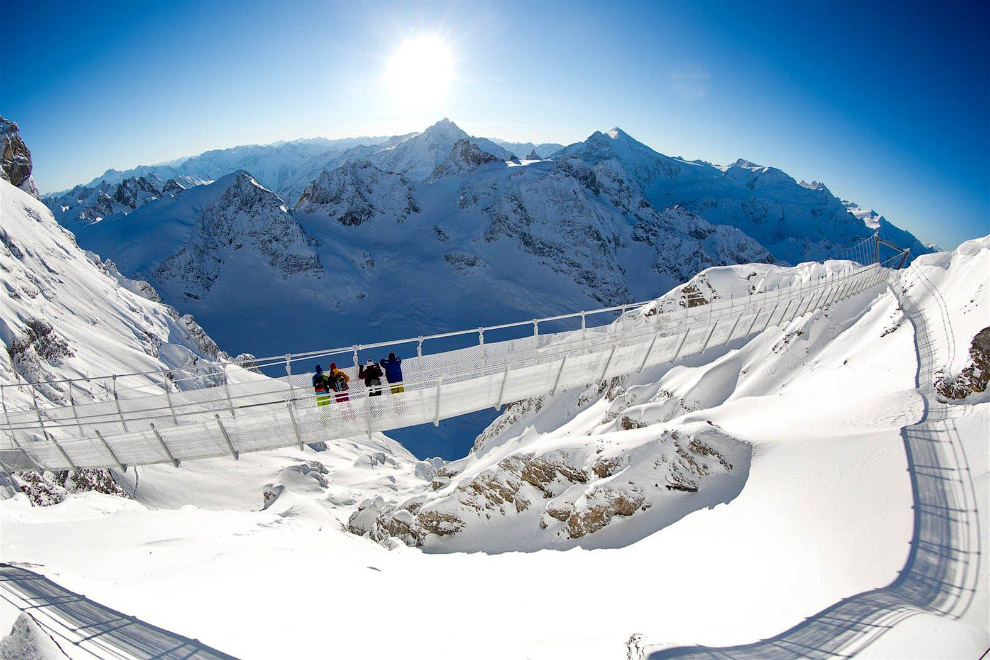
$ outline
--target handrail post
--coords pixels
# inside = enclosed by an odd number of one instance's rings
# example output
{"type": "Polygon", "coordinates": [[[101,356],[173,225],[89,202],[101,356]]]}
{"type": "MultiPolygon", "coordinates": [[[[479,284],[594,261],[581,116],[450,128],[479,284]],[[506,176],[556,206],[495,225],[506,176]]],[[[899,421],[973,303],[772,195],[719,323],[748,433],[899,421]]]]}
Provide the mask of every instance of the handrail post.
{"type": "Polygon", "coordinates": [[[236,413],[233,405],[232,400],[229,384],[229,378],[227,374],[227,363],[223,363],[222,368],[224,379],[224,385],[226,397],[228,402],[228,406],[231,413],[232,417],[236,417],[236,413]]]}
{"type": "Polygon", "coordinates": [[[167,373],[167,371],[163,369],[162,374],[166,397],[174,425],[178,425],[177,417],[172,398],[167,373]]]}
{"type": "Polygon", "coordinates": [[[74,419],[80,435],[81,437],[83,434],[83,430],[74,401],[72,389],[72,379],[68,381],[68,387],[70,404],[74,419]]]}
{"type": "Polygon", "coordinates": [[[581,338],[582,342],[585,338],[586,330],[586,312],[582,311],[580,314],[581,322],[581,338]]]}
{"type": "Polygon", "coordinates": [[[291,354],[285,354],[285,363],[286,379],[288,386],[289,394],[288,392],[289,399],[294,398],[294,385],[292,379],[291,358],[291,354]]]}
{"type": "Polygon", "coordinates": [[[115,373],[112,377],[112,382],[113,394],[119,418],[124,432],[129,432],[125,420],[123,416],[116,385],[117,376],[115,373]]]}
{"type": "Polygon", "coordinates": [[[424,338],[421,336],[418,337],[417,352],[417,356],[418,358],[422,358],[423,353],[422,352],[424,338]]]}
{"type": "Polygon", "coordinates": [[[239,452],[235,450],[233,446],[230,438],[228,433],[223,425],[219,415],[215,413],[215,417],[217,424],[228,447],[235,460],[239,460],[239,452]]]}
{"type": "Polygon", "coordinates": [[[441,388],[443,379],[442,377],[437,380],[436,397],[436,401],[435,414],[433,422],[435,427],[439,426],[440,412],[441,388]]]}
{"type": "Polygon", "coordinates": [[[153,422],[149,422],[150,427],[166,454],[175,467],[178,468],[181,462],[174,457],[164,441],[163,437],[155,426],[153,422]]]}
{"type": "Polygon", "coordinates": [[[297,441],[301,452],[303,449],[303,442],[301,436],[295,417],[292,402],[288,400],[287,407],[290,419],[294,432],[297,441]]]}
{"type": "Polygon", "coordinates": [[[539,322],[538,320],[534,320],[532,321],[534,328],[534,334],[533,332],[534,339],[538,338],[539,334],[539,322]]]}
{"type": "Polygon", "coordinates": [[[370,402],[371,398],[370,394],[371,390],[366,388],[365,397],[365,407],[366,427],[366,431],[368,439],[371,440],[372,436],[371,423],[371,406],[370,402]]]}
{"type": "Polygon", "coordinates": [[[358,355],[359,345],[352,346],[353,356],[353,361],[355,369],[359,368],[359,360],[358,355]]]}

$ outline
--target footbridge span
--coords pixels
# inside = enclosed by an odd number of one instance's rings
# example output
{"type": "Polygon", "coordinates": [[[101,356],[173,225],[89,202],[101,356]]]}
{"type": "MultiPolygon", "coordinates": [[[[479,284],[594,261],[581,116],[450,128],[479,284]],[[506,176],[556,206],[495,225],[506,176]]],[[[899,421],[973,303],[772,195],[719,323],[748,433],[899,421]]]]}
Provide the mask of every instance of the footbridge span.
{"type": "Polygon", "coordinates": [[[659,311],[654,301],[504,325],[381,343],[201,367],[188,373],[120,374],[85,379],[89,394],[97,383],[105,401],[80,401],[81,382],[71,380],[3,386],[30,389],[32,406],[6,409],[0,422],[0,466],[5,470],[71,470],[171,463],[177,467],[185,461],[297,446],[433,422],[531,397],[595,383],[677,360],[750,336],[855,295],[887,281],[890,262],[861,265],[872,260],[872,238],[859,247],[866,256],[839,269],[823,269],[827,276],[780,288],[709,300],[685,291],[674,309],[659,311]],[[404,392],[373,396],[356,377],[359,354],[374,358],[390,350],[409,356],[403,362],[404,392]],[[349,400],[317,407],[308,372],[317,361],[347,364],[352,376],[349,400]],[[471,345],[429,353],[429,347],[445,341],[471,345]],[[492,341],[501,332],[514,333],[515,338],[492,341]],[[286,373],[279,377],[266,376],[275,367],[286,373]],[[551,332],[569,322],[574,328],[551,332]],[[611,322],[595,327],[594,318],[611,322]],[[52,405],[51,399],[66,401],[66,405],[52,405]]]}

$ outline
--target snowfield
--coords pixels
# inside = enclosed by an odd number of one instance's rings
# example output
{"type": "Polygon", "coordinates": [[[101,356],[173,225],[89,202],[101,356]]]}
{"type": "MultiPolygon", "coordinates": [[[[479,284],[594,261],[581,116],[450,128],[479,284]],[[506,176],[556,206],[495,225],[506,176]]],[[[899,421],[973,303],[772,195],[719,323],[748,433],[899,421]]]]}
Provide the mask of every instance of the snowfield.
{"type": "MultiPolygon", "coordinates": [[[[343,657],[622,658],[702,653],[696,646],[747,646],[798,628],[772,648],[791,657],[861,648],[877,638],[868,625],[818,637],[801,634],[835,622],[820,612],[841,601],[891,585],[927,561],[925,529],[948,530],[936,543],[954,563],[921,606],[894,600],[879,614],[862,605],[864,623],[883,614],[895,626],[864,650],[868,657],[979,657],[989,643],[985,531],[969,536],[924,499],[934,492],[973,530],[987,530],[989,400],[986,392],[942,401],[930,383],[965,370],[973,337],[990,322],[990,237],[966,243],[954,252],[922,257],[890,283],[732,346],[585,392],[565,391],[541,401],[510,406],[461,462],[422,463],[382,435],[334,443],[324,452],[290,450],[189,463],[179,470],[156,465],[116,476],[134,500],[91,492],[73,495],[57,506],[36,509],[20,493],[0,505],[2,562],[17,562],[101,603],[240,657],[343,657]],[[527,491],[530,509],[479,512],[457,498],[457,487],[486,472],[506,483],[498,468],[506,459],[567,453],[571,467],[598,450],[621,465],[607,477],[615,490],[639,488],[651,507],[615,514],[603,528],[567,540],[564,521],[534,515],[563,502],[580,509],[599,482],[553,483],[550,497],[527,491]],[[375,540],[345,531],[380,498],[379,509],[413,502],[462,517],[463,532],[427,535],[421,550],[387,534],[375,540]],[[710,469],[696,493],[648,486],[644,473],[662,457],[675,460],[674,434],[702,437],[734,467],[726,471],[713,456],[693,458],[710,469]],[[944,442],[955,464],[930,465],[931,457],[906,452],[918,427],[931,428],[935,441],[950,423],[944,442]],[[925,479],[939,467],[957,481],[925,479]]],[[[758,646],[726,653],[759,657],[770,649],[758,646]]],[[[3,605],[4,628],[13,625],[16,612],[3,605]]]]}

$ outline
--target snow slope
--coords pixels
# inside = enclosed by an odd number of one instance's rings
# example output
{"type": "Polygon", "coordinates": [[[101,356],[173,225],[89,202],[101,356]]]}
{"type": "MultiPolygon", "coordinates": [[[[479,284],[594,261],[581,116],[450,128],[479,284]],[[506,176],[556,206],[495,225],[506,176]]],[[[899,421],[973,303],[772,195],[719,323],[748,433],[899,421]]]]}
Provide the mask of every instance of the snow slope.
{"type": "MultiPolygon", "coordinates": [[[[0,267],[3,271],[3,287],[0,296],[0,336],[7,350],[0,364],[0,382],[6,385],[28,381],[46,381],[111,373],[129,373],[183,368],[192,370],[228,358],[191,318],[162,303],[151,285],[123,277],[112,264],[80,249],[71,233],[58,225],[46,205],[5,181],[0,184],[0,267]]],[[[74,384],[75,400],[84,402],[88,396],[106,397],[103,385],[83,380],[74,384]]],[[[28,388],[4,389],[6,404],[21,406],[31,401],[28,388]]],[[[36,391],[41,398],[62,404],[68,403],[66,390],[43,386],[36,391]]],[[[145,384],[160,392],[161,382],[148,377],[145,384]]]]}
{"type": "MultiPolygon", "coordinates": [[[[33,562],[36,570],[75,591],[243,658],[334,654],[353,657],[604,658],[641,657],[680,644],[720,646],[759,642],[812,618],[837,601],[893,583],[910,556],[914,525],[912,480],[900,430],[917,422],[926,407],[916,385],[916,337],[892,290],[881,287],[693,361],[652,370],[589,392],[562,392],[542,402],[511,406],[465,461],[447,466],[413,462],[385,439],[336,443],[324,453],[285,451],[194,464],[181,470],[162,467],[141,469],[136,502],[91,493],[39,511],[17,496],[1,508],[3,560],[33,562]],[[538,519],[482,510],[465,534],[430,535],[427,554],[400,542],[383,544],[342,531],[364,501],[407,502],[417,497],[444,499],[450,491],[509,459],[566,452],[579,461],[622,458],[617,470],[582,487],[647,488],[644,478],[663,457],[675,461],[674,431],[687,438],[700,436],[734,465],[730,473],[717,467],[713,455],[684,450],[718,479],[732,473],[730,489],[700,477],[698,493],[655,488],[648,511],[615,512],[608,524],[552,551],[527,545],[536,534],[555,539],[555,518],[541,531],[538,519]],[[261,494],[282,489],[266,510],[261,494]],[[533,552],[506,552],[514,542],[533,552]],[[480,553],[455,552],[458,542],[480,553]]],[[[899,285],[931,320],[931,332],[960,353],[990,314],[990,237],[966,244],[953,254],[919,258],[899,285]],[[920,272],[941,295],[917,294],[920,272]]],[[[974,600],[960,621],[929,615],[904,620],[866,651],[870,657],[979,656],[988,645],[986,557],[980,553],[974,600]]],[[[989,402],[978,394],[951,404],[978,498],[970,504],[986,530],[989,402]]],[[[750,283],[737,267],[706,273],[707,284],[721,295],[744,294],[750,283]]],[[[531,511],[553,501],[526,480],[531,511]]],[[[802,654],[809,649],[776,643],[755,651],[802,654]]],[[[774,277],[802,277],[804,268],[773,270],[774,277]]],[[[953,372],[964,362],[940,357],[953,372]]],[[[536,479],[550,490],[567,484],[536,479]]],[[[815,642],[827,653],[829,635],[815,642]]]]}

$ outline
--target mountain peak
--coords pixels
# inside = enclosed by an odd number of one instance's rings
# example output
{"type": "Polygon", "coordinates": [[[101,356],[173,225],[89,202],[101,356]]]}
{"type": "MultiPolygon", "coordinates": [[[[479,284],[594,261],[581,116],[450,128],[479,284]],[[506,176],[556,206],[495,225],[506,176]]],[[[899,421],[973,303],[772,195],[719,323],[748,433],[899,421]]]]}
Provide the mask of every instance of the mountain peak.
{"type": "Polygon", "coordinates": [[[623,131],[619,126],[614,127],[606,133],[610,138],[614,140],[621,139],[628,139],[631,137],[623,131]]]}
{"type": "Polygon", "coordinates": [[[438,135],[455,136],[459,139],[461,137],[467,137],[467,133],[448,118],[445,117],[429,127],[423,132],[423,135],[438,135]]]}

